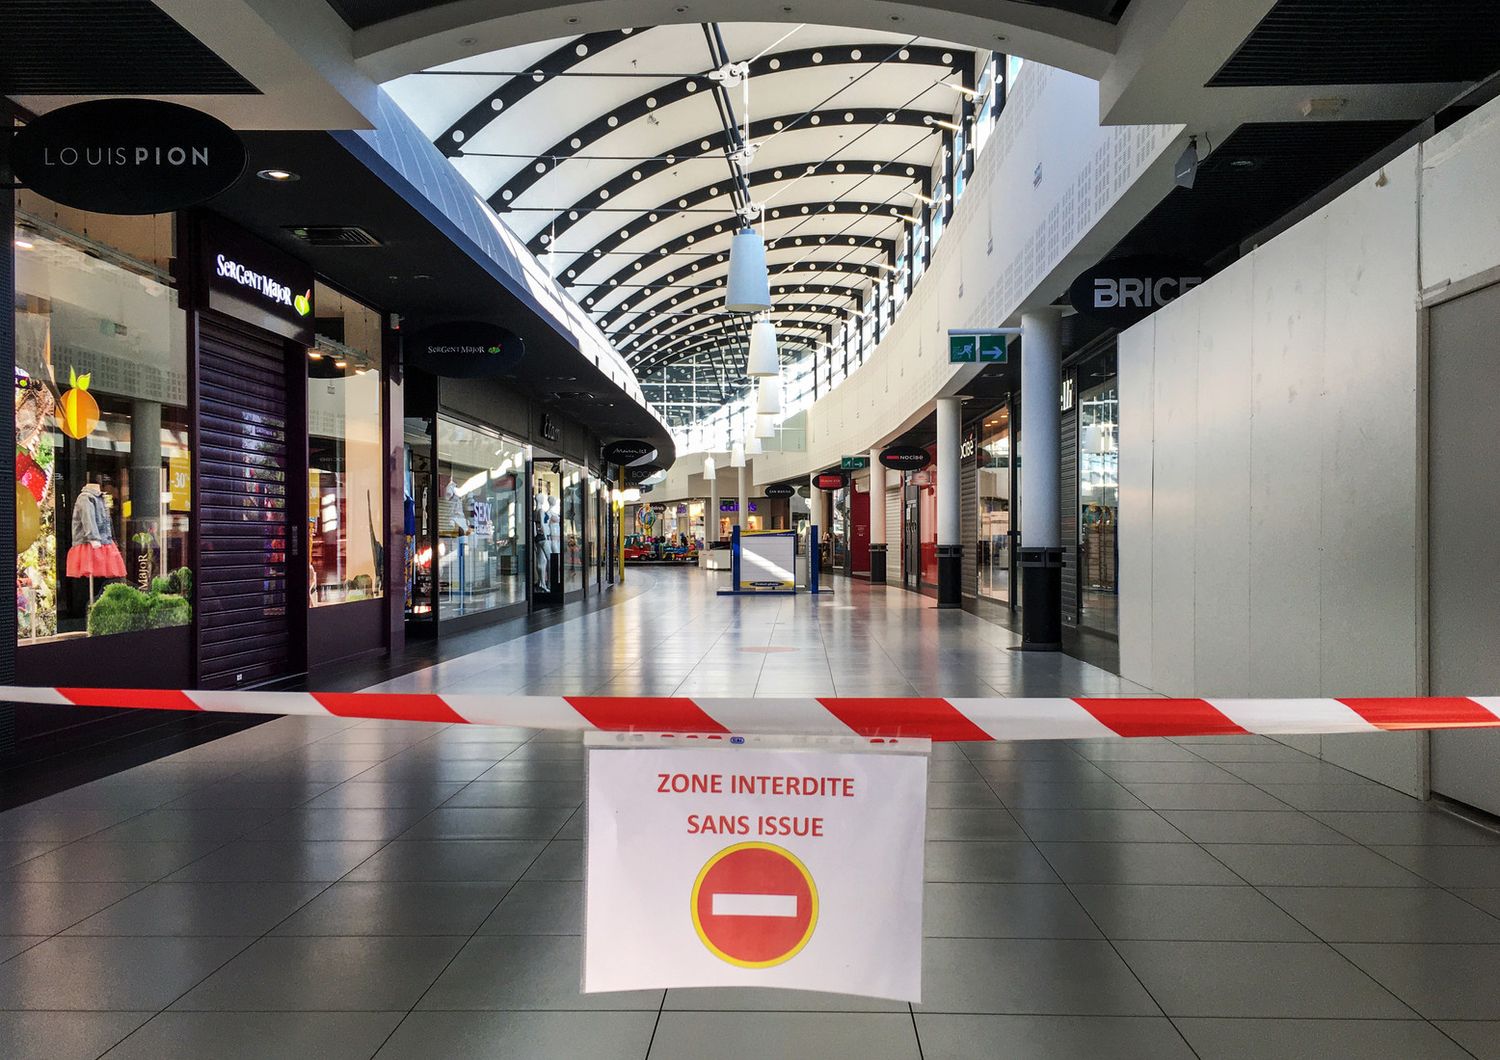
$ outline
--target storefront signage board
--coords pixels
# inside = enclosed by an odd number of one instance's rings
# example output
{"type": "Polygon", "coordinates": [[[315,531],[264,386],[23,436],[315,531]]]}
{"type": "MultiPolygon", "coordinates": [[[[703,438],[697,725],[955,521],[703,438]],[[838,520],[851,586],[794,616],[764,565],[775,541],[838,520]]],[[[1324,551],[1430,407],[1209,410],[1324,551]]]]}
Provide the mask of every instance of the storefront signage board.
{"type": "Polygon", "coordinates": [[[1134,255],[1107,260],[1079,275],[1069,287],[1069,301],[1077,312],[1111,327],[1124,328],[1133,325],[1204,281],[1208,273],[1200,263],[1163,255],[1134,255]]]}
{"type": "Polygon", "coordinates": [[[767,498],[788,498],[794,495],[794,489],[792,485],[783,483],[769,485],[765,487],[764,494],[767,498]]]}
{"type": "Polygon", "coordinates": [[[721,749],[591,748],[588,752],[588,822],[583,992],[718,986],[752,986],[823,991],[915,1002],[920,1000],[922,868],[927,767],[925,755],[727,746],[721,749]]]}
{"type": "Polygon", "coordinates": [[[503,327],[482,321],[452,321],[434,325],[423,330],[407,343],[406,352],[409,363],[443,378],[484,378],[513,373],[524,355],[524,344],[522,339],[503,327]]]}
{"type": "Polygon", "coordinates": [[[833,491],[845,488],[848,483],[848,476],[841,472],[826,472],[814,476],[813,485],[820,490],[833,491]]]}
{"type": "Polygon", "coordinates": [[[10,164],[17,178],[28,188],[64,206],[101,213],[128,215],[168,213],[201,203],[235,184],[246,168],[246,151],[239,135],[215,117],[179,104],[143,99],[103,99],[72,104],[44,113],[17,131],[10,147],[10,164]]]}
{"type": "Polygon", "coordinates": [[[882,451],[879,457],[881,464],[889,469],[900,471],[916,471],[927,467],[932,461],[931,455],[924,447],[903,445],[890,447],[882,451]]]}
{"type": "Polygon", "coordinates": [[[608,443],[602,447],[601,453],[603,461],[622,467],[626,467],[653,462],[658,452],[657,447],[647,441],[626,439],[608,443]]]}
{"type": "Polygon", "coordinates": [[[200,287],[208,308],[308,346],[314,343],[315,308],[313,302],[314,273],[310,267],[222,219],[207,214],[200,219],[198,229],[197,266],[200,287]]]}

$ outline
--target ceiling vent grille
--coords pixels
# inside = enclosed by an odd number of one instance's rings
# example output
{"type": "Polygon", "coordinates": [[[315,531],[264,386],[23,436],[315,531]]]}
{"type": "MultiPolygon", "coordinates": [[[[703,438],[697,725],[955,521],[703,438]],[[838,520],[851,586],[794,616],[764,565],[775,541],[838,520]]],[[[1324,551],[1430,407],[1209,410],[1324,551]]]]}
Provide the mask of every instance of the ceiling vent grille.
{"type": "Polygon", "coordinates": [[[290,226],[286,230],[300,240],[312,246],[353,248],[382,246],[381,241],[364,229],[357,226],[328,226],[290,226]]]}

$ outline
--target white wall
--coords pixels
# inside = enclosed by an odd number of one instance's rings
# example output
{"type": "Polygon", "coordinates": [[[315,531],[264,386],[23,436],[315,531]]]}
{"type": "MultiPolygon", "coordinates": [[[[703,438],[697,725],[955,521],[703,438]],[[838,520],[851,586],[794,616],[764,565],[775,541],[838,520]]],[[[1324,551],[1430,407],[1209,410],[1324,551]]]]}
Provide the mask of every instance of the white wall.
{"type": "MultiPolygon", "coordinates": [[[[1422,555],[1422,296],[1500,265],[1500,225],[1492,175],[1500,165],[1500,104],[1492,104],[1436,138],[1410,151],[1327,206],[1121,336],[1121,656],[1123,676],[1164,693],[1203,696],[1397,695],[1425,692],[1422,555]]],[[[1420,734],[1312,737],[1296,745],[1411,794],[1426,792],[1426,738],[1420,734]]]]}
{"type": "Polygon", "coordinates": [[[807,410],[807,443],[805,452],[766,454],[754,463],[757,484],[796,477],[838,462],[839,456],[866,453],[929,413],[935,397],[955,391],[976,369],[948,364],[946,329],[1017,323],[1021,309],[1053,302],[1076,274],[1097,261],[1171,189],[1170,162],[1179,127],[1155,125],[1104,127],[1098,125],[1098,85],[1093,80],[1027,62],[927,269],[881,342],[864,365],[807,410]]]}

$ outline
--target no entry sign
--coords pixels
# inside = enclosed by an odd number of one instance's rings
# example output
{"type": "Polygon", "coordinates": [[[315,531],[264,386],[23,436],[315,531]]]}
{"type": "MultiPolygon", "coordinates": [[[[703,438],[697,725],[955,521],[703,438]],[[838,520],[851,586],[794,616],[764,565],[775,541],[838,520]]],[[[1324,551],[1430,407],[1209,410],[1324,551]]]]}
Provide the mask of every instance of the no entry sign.
{"type": "Polygon", "coordinates": [[[703,986],[764,986],[854,994],[910,1001],[920,1001],[921,889],[927,758],[923,754],[765,749],[728,747],[593,749],[589,750],[588,844],[584,992],[703,986]]]}

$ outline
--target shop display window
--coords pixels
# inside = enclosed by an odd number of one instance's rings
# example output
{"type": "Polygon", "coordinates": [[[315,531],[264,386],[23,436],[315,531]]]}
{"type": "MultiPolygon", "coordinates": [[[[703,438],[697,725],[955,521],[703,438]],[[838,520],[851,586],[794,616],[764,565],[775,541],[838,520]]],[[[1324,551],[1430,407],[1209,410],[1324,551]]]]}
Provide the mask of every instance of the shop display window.
{"type": "Polygon", "coordinates": [[[553,604],[561,601],[563,572],[563,478],[561,461],[536,459],[532,466],[531,538],[532,582],[534,601],[539,604],[553,604]]]}
{"type": "Polygon", "coordinates": [[[1117,631],[1118,553],[1117,529],[1119,502],[1119,403],[1117,382],[1113,380],[1083,392],[1079,405],[1079,546],[1082,623],[1107,632],[1117,631]]]}
{"type": "Polygon", "coordinates": [[[585,473],[581,467],[562,461],[561,486],[561,542],[564,591],[570,593],[581,591],[584,586],[585,557],[584,552],[585,528],[584,498],[585,492],[585,473]]]}
{"type": "Polygon", "coordinates": [[[29,192],[16,193],[17,223],[13,239],[15,271],[15,500],[17,512],[16,602],[19,645],[187,625],[192,618],[193,578],[188,566],[191,466],[187,410],[186,323],[167,272],[174,245],[172,216],[105,217],[58,206],[29,192]]]}
{"type": "Polygon", "coordinates": [[[977,468],[978,535],[977,554],[978,591],[981,596],[1005,602],[1011,600],[1012,540],[1012,464],[1008,409],[1001,408],[986,416],[981,423],[977,468]]]}
{"type": "Polygon", "coordinates": [[[381,314],[319,283],[315,288],[316,344],[308,353],[309,496],[308,521],[310,603],[316,607],[383,596],[385,533],[382,506],[384,483],[381,436],[381,314]]]}
{"type": "Polygon", "coordinates": [[[435,578],[440,620],[526,602],[526,544],[525,531],[526,447],[498,433],[439,415],[437,419],[437,476],[429,487],[436,491],[436,534],[419,544],[413,563],[420,577],[435,578]]]}

